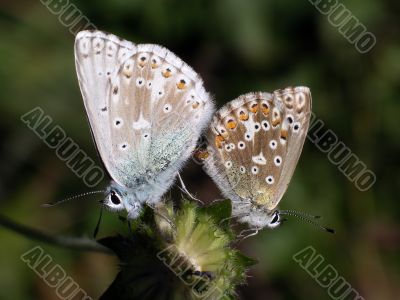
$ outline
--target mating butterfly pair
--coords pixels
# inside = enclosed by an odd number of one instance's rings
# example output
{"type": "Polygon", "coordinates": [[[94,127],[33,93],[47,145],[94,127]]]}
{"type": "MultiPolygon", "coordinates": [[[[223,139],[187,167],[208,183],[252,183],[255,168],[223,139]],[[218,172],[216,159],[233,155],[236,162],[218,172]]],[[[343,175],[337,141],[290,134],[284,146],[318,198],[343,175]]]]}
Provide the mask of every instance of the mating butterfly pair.
{"type": "Polygon", "coordinates": [[[179,171],[194,149],[201,133],[207,126],[208,156],[204,161],[205,168],[224,194],[233,202],[233,215],[240,221],[257,228],[274,227],[280,223],[279,214],[275,209],[287,188],[300,155],[309,124],[311,97],[309,89],[305,87],[289,88],[272,93],[250,93],[230,102],[215,113],[209,126],[214,110],[214,105],[204,88],[201,78],[186,64],[171,52],[157,45],[147,44],[136,45],[130,42],[100,31],[82,31],[76,36],[75,51],[76,68],[85,106],[98,152],[112,180],[107,190],[105,205],[112,210],[127,210],[129,219],[138,217],[144,204],[156,204],[172,184],[179,171]]]}

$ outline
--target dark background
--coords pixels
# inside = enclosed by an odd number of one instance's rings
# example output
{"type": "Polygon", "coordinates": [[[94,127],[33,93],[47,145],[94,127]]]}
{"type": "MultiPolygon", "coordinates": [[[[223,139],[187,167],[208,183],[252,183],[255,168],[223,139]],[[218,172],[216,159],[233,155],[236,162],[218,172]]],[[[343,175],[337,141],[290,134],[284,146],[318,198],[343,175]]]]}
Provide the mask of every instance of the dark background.
{"type": "MultiPolygon", "coordinates": [[[[305,85],[311,88],[313,99],[313,111],[376,175],[377,181],[370,190],[361,193],[311,141],[307,141],[291,184],[281,203],[282,209],[295,209],[325,216],[322,222],[337,229],[333,236],[292,218],[279,229],[263,231],[242,243],[241,247],[246,254],[258,258],[261,262],[249,272],[248,285],[240,288],[239,293],[245,299],[329,299],[327,292],[291,258],[306,246],[312,246],[366,299],[394,299],[399,297],[400,267],[399,153],[400,143],[399,108],[400,48],[399,3],[395,1],[341,1],[377,38],[376,46],[369,52],[363,55],[308,1],[270,0],[166,1],[158,0],[72,1],[97,27],[137,43],[157,43],[169,48],[200,73],[219,106],[248,91],[270,91],[288,86],[305,85]]],[[[40,208],[41,204],[90,190],[83,183],[19,118],[38,105],[92,158],[97,159],[86,118],[75,72],[73,53],[74,35],[39,1],[2,1],[0,5],[0,132],[1,136],[0,163],[0,212],[18,222],[50,233],[91,237],[99,213],[98,196],[89,197],[50,209],[40,208]]],[[[67,250],[28,240],[11,232],[0,229],[0,299],[57,299],[55,293],[19,258],[23,253],[40,244],[93,298],[97,298],[114,278],[117,271],[117,260],[105,255],[67,250]]],[[[206,202],[221,197],[216,187],[197,164],[190,162],[184,170],[184,178],[189,190],[206,202]]],[[[104,236],[125,230],[114,215],[106,212],[100,234],[104,236]]]]}

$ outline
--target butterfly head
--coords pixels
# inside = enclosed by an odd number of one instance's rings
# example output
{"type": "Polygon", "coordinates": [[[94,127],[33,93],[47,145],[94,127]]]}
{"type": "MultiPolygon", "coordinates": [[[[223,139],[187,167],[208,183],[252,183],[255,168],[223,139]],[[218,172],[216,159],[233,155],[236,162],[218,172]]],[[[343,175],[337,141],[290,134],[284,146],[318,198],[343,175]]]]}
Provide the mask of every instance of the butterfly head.
{"type": "Polygon", "coordinates": [[[106,197],[103,202],[103,205],[107,208],[112,211],[119,211],[126,210],[128,213],[128,219],[134,219],[138,217],[141,211],[141,202],[137,200],[136,194],[128,189],[123,187],[119,185],[114,182],[112,182],[106,192],[106,197]]]}
{"type": "Polygon", "coordinates": [[[263,207],[257,206],[253,206],[249,214],[246,215],[239,220],[242,222],[248,223],[251,226],[257,228],[263,228],[267,227],[271,229],[278,227],[281,224],[282,220],[278,210],[268,211],[266,211],[263,207]]]}

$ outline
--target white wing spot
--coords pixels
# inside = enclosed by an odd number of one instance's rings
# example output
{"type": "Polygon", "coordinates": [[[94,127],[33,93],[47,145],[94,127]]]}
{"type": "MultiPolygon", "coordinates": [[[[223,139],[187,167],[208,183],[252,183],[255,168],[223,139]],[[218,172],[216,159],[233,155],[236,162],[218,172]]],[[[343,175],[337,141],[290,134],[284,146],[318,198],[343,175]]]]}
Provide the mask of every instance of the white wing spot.
{"type": "Polygon", "coordinates": [[[293,124],[293,132],[297,132],[296,133],[299,131],[300,127],[300,124],[301,123],[297,122],[293,124]]]}
{"type": "Polygon", "coordinates": [[[253,156],[252,159],[253,162],[260,165],[266,165],[267,162],[262,152],[260,152],[260,154],[256,156],[253,156]]]}
{"type": "Polygon", "coordinates": [[[246,146],[245,143],[246,142],[240,141],[238,143],[238,148],[241,150],[245,149],[246,146]]]}
{"type": "Polygon", "coordinates": [[[136,80],[136,86],[140,88],[140,87],[144,86],[145,82],[145,79],[142,77],[138,77],[136,80]]]}
{"type": "Polygon", "coordinates": [[[240,173],[245,174],[246,170],[244,166],[240,166],[240,173]]]}
{"type": "Polygon", "coordinates": [[[274,182],[274,177],[270,175],[271,176],[267,176],[265,180],[266,180],[267,184],[268,184],[272,185],[274,182]]]}
{"type": "Polygon", "coordinates": [[[232,151],[231,144],[227,144],[225,145],[225,149],[227,152],[231,152],[232,151]]]}
{"type": "Polygon", "coordinates": [[[282,164],[282,160],[281,156],[275,156],[274,161],[274,162],[276,166],[280,166],[282,164]]]}
{"type": "Polygon", "coordinates": [[[127,150],[128,148],[128,144],[127,143],[123,143],[119,145],[120,150],[123,151],[127,150]]]}
{"type": "Polygon", "coordinates": [[[260,123],[256,122],[255,121],[254,126],[255,132],[259,132],[261,128],[261,127],[260,123]]]}
{"type": "Polygon", "coordinates": [[[159,90],[157,94],[158,99],[159,98],[163,97],[164,93],[164,91],[163,90],[159,90]]]}
{"type": "Polygon", "coordinates": [[[269,144],[270,148],[274,150],[277,148],[277,144],[276,140],[271,140],[269,144]]]}
{"type": "Polygon", "coordinates": [[[116,118],[114,121],[114,127],[116,128],[120,128],[123,124],[123,120],[120,118],[116,118]]]}
{"type": "Polygon", "coordinates": [[[168,103],[164,105],[163,110],[164,113],[168,113],[171,112],[172,108],[171,104],[168,103]]]}
{"type": "Polygon", "coordinates": [[[250,133],[246,132],[245,135],[245,140],[248,141],[252,141],[252,135],[250,133]]]}
{"type": "Polygon", "coordinates": [[[268,131],[270,129],[270,125],[268,121],[266,120],[265,120],[261,122],[262,126],[262,127],[264,131],[268,131]]]}
{"type": "Polygon", "coordinates": [[[226,161],[225,163],[225,167],[229,169],[230,168],[232,167],[232,162],[230,161],[226,161]]]}
{"type": "Polygon", "coordinates": [[[256,166],[254,166],[251,168],[251,172],[254,174],[258,174],[259,170],[260,169],[256,166]]]}

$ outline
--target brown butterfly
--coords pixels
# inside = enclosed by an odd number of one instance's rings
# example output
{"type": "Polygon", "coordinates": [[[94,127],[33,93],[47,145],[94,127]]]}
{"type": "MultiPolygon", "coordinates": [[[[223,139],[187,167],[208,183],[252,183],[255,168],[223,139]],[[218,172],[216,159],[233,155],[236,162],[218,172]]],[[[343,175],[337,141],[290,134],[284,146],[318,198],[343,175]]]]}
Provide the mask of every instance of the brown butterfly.
{"type": "Polygon", "coordinates": [[[280,213],[276,208],[287,188],[299,158],[308,130],[311,112],[311,94],[308,87],[289,87],[282,90],[277,90],[273,94],[262,92],[245,94],[227,104],[215,113],[207,134],[208,154],[204,161],[205,169],[219,187],[224,195],[232,201],[232,214],[240,222],[249,224],[255,231],[265,227],[274,228],[281,224],[280,213]]]}

